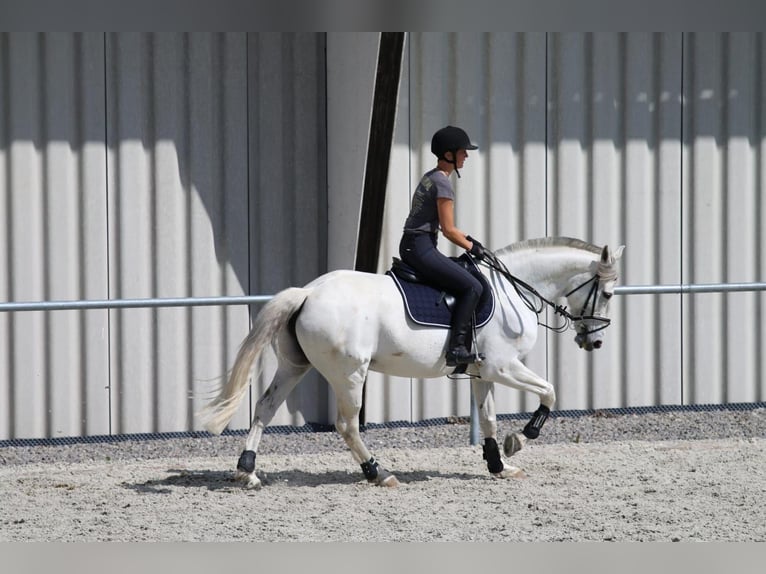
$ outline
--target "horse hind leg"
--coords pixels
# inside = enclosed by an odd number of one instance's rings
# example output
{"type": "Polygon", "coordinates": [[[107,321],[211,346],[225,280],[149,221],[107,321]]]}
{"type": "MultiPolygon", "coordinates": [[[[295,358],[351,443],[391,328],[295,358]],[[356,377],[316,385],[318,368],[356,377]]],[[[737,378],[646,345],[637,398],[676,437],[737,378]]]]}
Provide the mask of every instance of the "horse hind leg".
{"type": "Polygon", "coordinates": [[[354,397],[358,394],[359,400],[353,400],[349,401],[339,397],[338,402],[338,414],[336,422],[336,428],[346,443],[355,459],[361,466],[363,474],[369,483],[379,486],[395,487],[399,485],[398,479],[391,473],[380,465],[378,461],[373,457],[363,442],[359,430],[359,415],[361,404],[361,386],[359,386],[359,393],[353,392],[354,397]]]}
{"type": "Polygon", "coordinates": [[[399,481],[395,476],[380,465],[371,454],[362,440],[360,434],[359,415],[362,403],[363,387],[367,369],[366,364],[357,369],[351,376],[328,378],[336,394],[338,411],[336,422],[336,429],[345,441],[357,463],[361,466],[363,474],[369,483],[379,486],[395,487],[399,485],[399,481]]]}
{"type": "Polygon", "coordinates": [[[262,483],[256,474],[256,455],[265,427],[270,423],[280,406],[310,368],[310,365],[294,364],[281,360],[269,386],[257,402],[254,416],[244,449],[239,458],[236,469],[235,479],[244,482],[246,487],[252,489],[261,489],[262,483]]]}

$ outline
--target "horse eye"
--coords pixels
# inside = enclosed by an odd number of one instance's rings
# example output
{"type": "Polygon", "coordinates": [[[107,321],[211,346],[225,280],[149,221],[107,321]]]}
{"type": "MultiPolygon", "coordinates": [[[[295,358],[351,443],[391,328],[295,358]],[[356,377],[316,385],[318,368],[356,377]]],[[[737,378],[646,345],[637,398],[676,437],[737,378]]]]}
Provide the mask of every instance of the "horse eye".
{"type": "Polygon", "coordinates": [[[613,294],[612,292],[608,292],[604,291],[602,294],[604,298],[608,300],[612,298],[613,294]]]}

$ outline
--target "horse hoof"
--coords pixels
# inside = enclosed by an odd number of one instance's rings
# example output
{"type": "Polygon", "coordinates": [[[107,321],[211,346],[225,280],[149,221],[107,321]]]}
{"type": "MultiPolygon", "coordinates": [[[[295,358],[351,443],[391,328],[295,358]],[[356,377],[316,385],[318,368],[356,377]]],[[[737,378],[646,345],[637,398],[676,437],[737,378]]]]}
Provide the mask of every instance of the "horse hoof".
{"type": "Polygon", "coordinates": [[[380,482],[380,486],[392,488],[397,487],[401,484],[396,477],[392,474],[385,478],[380,482]]]}
{"type": "Polygon", "coordinates": [[[384,469],[380,469],[377,477],[367,481],[371,484],[377,486],[394,488],[399,486],[400,484],[397,478],[393,474],[388,471],[384,469]]]}
{"type": "Polygon", "coordinates": [[[527,439],[523,434],[517,433],[509,433],[504,440],[503,447],[504,453],[506,457],[510,457],[522,450],[527,439]]]}
{"type": "Polygon", "coordinates": [[[237,470],[235,474],[235,480],[243,482],[246,489],[256,490],[260,490],[262,488],[262,484],[259,478],[257,477],[255,472],[249,473],[237,470]]]}
{"type": "Polygon", "coordinates": [[[501,472],[497,473],[492,473],[492,476],[497,479],[523,479],[527,478],[526,472],[520,468],[512,466],[506,466],[501,472]]]}

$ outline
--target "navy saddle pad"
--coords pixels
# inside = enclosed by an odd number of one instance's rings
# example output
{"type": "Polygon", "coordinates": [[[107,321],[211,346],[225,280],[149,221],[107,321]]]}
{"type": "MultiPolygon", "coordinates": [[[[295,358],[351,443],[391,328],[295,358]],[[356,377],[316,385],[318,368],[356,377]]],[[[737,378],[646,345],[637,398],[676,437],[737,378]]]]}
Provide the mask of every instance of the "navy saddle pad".
{"type": "MultiPolygon", "coordinates": [[[[416,272],[398,258],[394,258],[392,268],[386,272],[393,280],[403,297],[406,311],[409,316],[415,323],[426,326],[449,328],[454,297],[436,288],[424,283],[418,277],[416,272]]],[[[451,258],[467,269],[480,280],[484,288],[476,309],[475,323],[477,328],[484,326],[492,317],[494,310],[494,298],[492,290],[487,280],[482,274],[470,256],[464,254],[457,258],[451,258]]]]}

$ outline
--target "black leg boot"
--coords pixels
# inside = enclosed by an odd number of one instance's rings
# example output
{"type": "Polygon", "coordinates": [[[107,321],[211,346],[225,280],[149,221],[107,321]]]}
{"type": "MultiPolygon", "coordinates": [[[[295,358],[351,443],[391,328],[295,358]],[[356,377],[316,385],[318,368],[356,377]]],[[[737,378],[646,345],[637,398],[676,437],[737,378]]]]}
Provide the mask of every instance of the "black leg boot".
{"type": "Polygon", "coordinates": [[[476,355],[470,352],[471,340],[471,322],[475,307],[478,300],[478,296],[473,292],[460,298],[456,304],[453,312],[449,343],[446,355],[446,362],[447,366],[455,366],[463,364],[471,364],[478,361],[476,355]]]}
{"type": "Polygon", "coordinates": [[[446,354],[446,362],[447,366],[456,366],[462,364],[471,364],[476,362],[476,357],[470,352],[465,343],[467,332],[456,332],[453,330],[450,337],[449,349],[446,354]]]}

